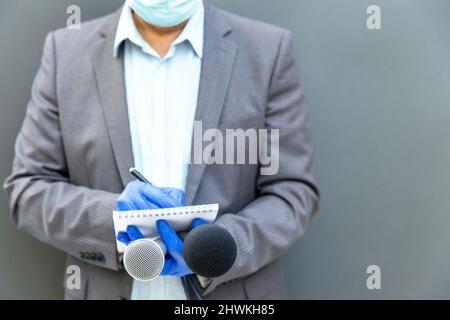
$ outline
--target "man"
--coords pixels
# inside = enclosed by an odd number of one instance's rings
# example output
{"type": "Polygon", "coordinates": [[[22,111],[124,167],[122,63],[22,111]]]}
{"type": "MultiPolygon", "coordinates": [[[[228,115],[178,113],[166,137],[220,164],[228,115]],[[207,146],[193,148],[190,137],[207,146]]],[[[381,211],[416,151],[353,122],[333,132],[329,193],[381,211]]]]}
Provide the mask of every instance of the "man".
{"type": "MultiPolygon", "coordinates": [[[[81,30],[58,30],[47,35],[40,69],[34,82],[25,120],[16,142],[16,154],[11,175],[5,182],[13,219],[18,228],[67,253],[67,263],[81,268],[81,289],[65,289],[66,299],[194,299],[189,292],[184,293],[179,274],[190,275],[180,253],[182,248],[167,246],[172,263],[158,280],[146,284],[135,282],[124,271],[117,253],[111,211],[168,207],[197,204],[219,203],[220,211],[215,223],[227,229],[236,240],[238,251],[237,261],[228,273],[203,285],[193,282],[204,299],[278,299],[284,297],[282,272],[279,258],[303,233],[318,204],[318,192],[312,173],[312,151],[309,124],[293,50],[291,32],[224,12],[200,0],[128,0],[117,13],[83,24],[81,30]],[[191,155],[193,120],[202,121],[203,128],[238,129],[279,129],[279,171],[272,175],[261,175],[259,165],[186,164],[191,155]],[[133,181],[128,169],[137,166],[151,181],[152,185],[133,181]]],[[[175,233],[169,224],[161,221],[157,227],[164,240],[175,233]]],[[[119,240],[128,243],[140,235],[131,225],[127,233],[119,235],[119,240]]]]}

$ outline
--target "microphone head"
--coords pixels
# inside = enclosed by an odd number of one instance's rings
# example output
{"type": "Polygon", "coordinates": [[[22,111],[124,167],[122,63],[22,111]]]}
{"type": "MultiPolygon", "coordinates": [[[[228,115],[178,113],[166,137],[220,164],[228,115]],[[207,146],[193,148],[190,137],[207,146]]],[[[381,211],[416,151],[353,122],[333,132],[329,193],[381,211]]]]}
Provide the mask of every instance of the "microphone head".
{"type": "Polygon", "coordinates": [[[134,241],[128,245],[124,253],[123,260],[124,266],[129,275],[135,279],[141,281],[150,281],[157,277],[162,271],[165,261],[164,253],[162,249],[155,241],[148,239],[140,239],[135,241],[134,241]]]}
{"type": "Polygon", "coordinates": [[[237,248],[235,240],[227,230],[219,226],[212,224],[206,224],[194,229],[188,234],[184,240],[183,255],[187,264],[193,272],[200,276],[207,278],[216,278],[228,272],[234,264],[237,254],[237,248]]]}

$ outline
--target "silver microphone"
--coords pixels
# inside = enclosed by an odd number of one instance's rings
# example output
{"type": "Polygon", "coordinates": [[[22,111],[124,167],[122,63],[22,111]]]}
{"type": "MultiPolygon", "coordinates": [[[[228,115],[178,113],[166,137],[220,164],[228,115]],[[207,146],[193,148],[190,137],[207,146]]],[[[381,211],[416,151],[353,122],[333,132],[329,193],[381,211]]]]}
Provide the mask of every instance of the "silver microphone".
{"type": "Polygon", "coordinates": [[[139,240],[134,241],[128,245],[124,253],[123,260],[124,266],[128,274],[133,278],[140,281],[149,281],[153,280],[161,274],[165,261],[165,255],[167,251],[166,247],[162,240],[139,239],[139,240]]]}

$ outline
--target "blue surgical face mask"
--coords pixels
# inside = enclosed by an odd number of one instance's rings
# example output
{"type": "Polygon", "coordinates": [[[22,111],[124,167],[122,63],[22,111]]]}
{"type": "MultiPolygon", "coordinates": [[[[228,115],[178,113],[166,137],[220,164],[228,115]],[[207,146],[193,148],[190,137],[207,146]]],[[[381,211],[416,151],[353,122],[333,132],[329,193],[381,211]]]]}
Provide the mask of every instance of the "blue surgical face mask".
{"type": "Polygon", "coordinates": [[[195,12],[201,0],[127,0],[127,3],[132,10],[148,23],[160,27],[171,27],[179,25],[190,18],[195,12]]]}

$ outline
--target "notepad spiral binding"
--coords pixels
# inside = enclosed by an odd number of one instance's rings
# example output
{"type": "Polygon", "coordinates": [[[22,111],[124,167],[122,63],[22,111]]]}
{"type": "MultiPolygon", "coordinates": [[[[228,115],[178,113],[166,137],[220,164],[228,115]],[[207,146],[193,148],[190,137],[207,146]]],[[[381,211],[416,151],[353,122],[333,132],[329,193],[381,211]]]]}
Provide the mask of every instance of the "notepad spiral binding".
{"type": "Polygon", "coordinates": [[[216,211],[218,210],[218,204],[210,204],[208,205],[202,205],[182,207],[168,208],[156,209],[148,210],[144,210],[129,212],[127,211],[119,212],[118,219],[128,219],[152,217],[164,217],[173,216],[194,214],[198,214],[207,212],[216,211]]]}

